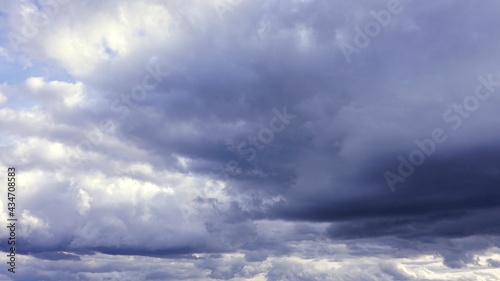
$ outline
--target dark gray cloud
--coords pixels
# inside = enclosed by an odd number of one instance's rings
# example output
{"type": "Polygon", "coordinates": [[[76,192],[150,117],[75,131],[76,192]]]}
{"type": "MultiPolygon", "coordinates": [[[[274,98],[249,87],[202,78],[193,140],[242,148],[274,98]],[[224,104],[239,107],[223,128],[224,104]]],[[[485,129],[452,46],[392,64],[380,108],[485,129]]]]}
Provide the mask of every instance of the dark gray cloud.
{"type": "Polygon", "coordinates": [[[149,1],[138,3],[131,1],[96,3],[88,1],[59,1],[53,6],[24,1],[2,5],[0,59],[29,70],[25,77],[3,78],[0,88],[1,159],[2,168],[14,164],[23,174],[22,208],[18,211],[26,226],[20,230],[21,253],[34,268],[19,275],[21,281],[34,277],[56,280],[126,280],[112,271],[127,264],[127,277],[136,280],[283,280],[440,280],[446,278],[477,278],[476,274],[493,274],[497,267],[500,227],[496,219],[500,206],[498,140],[500,82],[497,1],[484,1],[329,1],[323,0],[263,1],[214,0],[208,1],[149,1]],[[423,271],[407,259],[413,258],[427,265],[439,260],[444,265],[423,271]],[[45,13],[48,21],[33,28],[29,22],[45,13]],[[19,49],[12,46],[12,33],[25,38],[19,49]],[[369,28],[382,18],[388,19],[373,36],[369,28]],[[346,43],[357,48],[351,55],[345,52],[346,43]],[[89,265],[93,259],[104,262],[97,269],[89,265]],[[165,268],[156,267],[158,259],[170,264],[165,268]],[[141,260],[134,267],[127,258],[141,260]],[[148,263],[147,272],[139,268],[148,263]],[[48,261],[62,265],[58,269],[48,261]],[[386,181],[389,172],[393,182],[386,181]]]}

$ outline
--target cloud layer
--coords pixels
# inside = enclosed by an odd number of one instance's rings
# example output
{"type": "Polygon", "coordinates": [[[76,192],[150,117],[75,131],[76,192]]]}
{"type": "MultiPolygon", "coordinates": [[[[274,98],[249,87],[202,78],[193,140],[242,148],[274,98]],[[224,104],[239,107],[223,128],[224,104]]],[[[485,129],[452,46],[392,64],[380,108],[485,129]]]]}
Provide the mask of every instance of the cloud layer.
{"type": "MultiPolygon", "coordinates": [[[[500,229],[496,215],[500,209],[498,139],[500,83],[497,1],[384,1],[270,0],[248,1],[106,1],[55,1],[44,3],[29,1],[0,1],[2,80],[0,86],[0,167],[16,167],[18,174],[19,272],[11,280],[323,280],[498,280],[500,229]],[[346,45],[356,49],[346,53],[346,45]]],[[[0,216],[6,220],[7,201],[2,199],[0,216]]],[[[7,238],[7,229],[1,229],[0,236],[7,238]]]]}

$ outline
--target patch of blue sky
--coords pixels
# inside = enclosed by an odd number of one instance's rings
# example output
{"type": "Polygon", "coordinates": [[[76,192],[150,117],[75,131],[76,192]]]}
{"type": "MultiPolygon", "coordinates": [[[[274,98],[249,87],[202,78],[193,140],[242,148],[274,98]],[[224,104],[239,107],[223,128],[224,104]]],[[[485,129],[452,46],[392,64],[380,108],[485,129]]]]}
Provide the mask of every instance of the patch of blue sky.
{"type": "Polygon", "coordinates": [[[30,77],[42,77],[47,81],[54,81],[54,80],[74,83],[75,80],[68,72],[52,63],[38,62],[34,62],[30,61],[28,65],[24,62],[22,57],[14,58],[8,56],[8,54],[2,56],[0,51],[0,83],[16,84],[20,84],[30,77]]]}

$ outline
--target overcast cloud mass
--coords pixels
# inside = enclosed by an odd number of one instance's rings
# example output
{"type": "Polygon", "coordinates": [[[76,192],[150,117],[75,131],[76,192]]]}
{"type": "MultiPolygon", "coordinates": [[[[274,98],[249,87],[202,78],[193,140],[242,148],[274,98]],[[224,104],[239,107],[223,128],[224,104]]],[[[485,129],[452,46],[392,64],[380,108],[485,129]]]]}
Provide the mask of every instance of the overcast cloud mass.
{"type": "MultiPolygon", "coordinates": [[[[4,186],[0,203],[0,220],[7,226],[7,167],[17,168],[16,214],[18,219],[16,273],[10,273],[4,261],[0,273],[0,280],[451,280],[500,280],[500,63],[500,2],[495,0],[412,0],[166,0],[122,1],[59,0],[0,0],[0,181],[4,186]]],[[[8,253],[9,228],[0,227],[3,261],[8,253]]]]}

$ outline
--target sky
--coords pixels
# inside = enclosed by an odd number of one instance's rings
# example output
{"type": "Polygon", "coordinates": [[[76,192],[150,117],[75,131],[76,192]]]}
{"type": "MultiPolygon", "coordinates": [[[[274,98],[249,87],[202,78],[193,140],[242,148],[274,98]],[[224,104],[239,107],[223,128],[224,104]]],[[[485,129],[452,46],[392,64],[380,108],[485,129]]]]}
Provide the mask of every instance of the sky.
{"type": "Polygon", "coordinates": [[[0,181],[4,186],[0,202],[0,220],[8,226],[7,168],[16,168],[16,273],[9,272],[7,263],[9,228],[0,227],[1,253],[4,257],[0,280],[339,280],[384,281],[423,280],[500,280],[500,130],[500,22],[498,1],[448,0],[157,0],[132,1],[48,0],[0,0],[0,181]]]}

